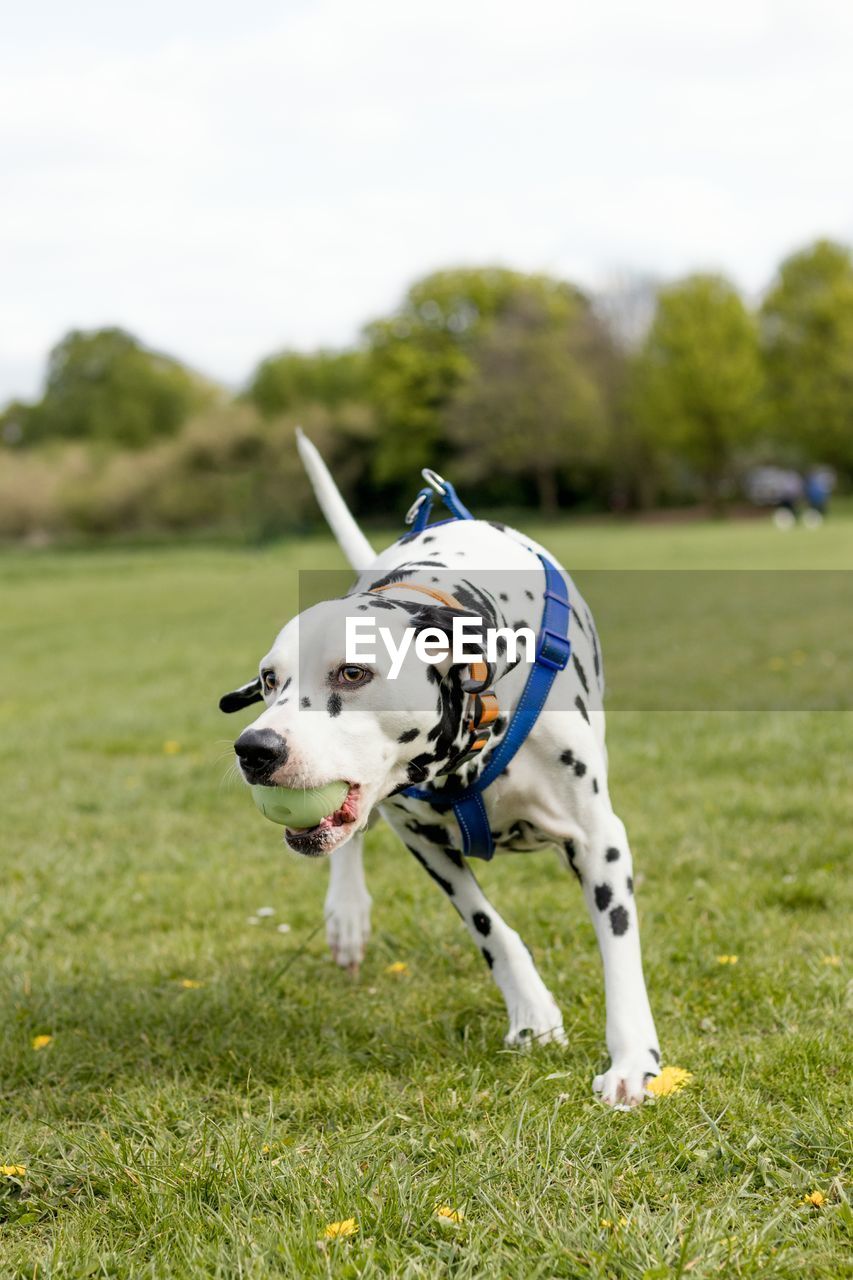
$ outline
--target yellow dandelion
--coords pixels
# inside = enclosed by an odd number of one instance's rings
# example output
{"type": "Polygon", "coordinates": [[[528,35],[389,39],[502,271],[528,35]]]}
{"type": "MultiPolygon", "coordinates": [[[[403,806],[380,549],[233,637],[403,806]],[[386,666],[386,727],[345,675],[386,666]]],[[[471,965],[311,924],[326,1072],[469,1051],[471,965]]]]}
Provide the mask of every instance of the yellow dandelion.
{"type": "Polygon", "coordinates": [[[462,1222],[464,1216],[462,1212],[453,1208],[445,1204],[436,1206],[435,1215],[439,1220],[456,1224],[462,1222]]]}
{"type": "Polygon", "coordinates": [[[175,740],[166,740],[163,744],[163,753],[167,755],[175,755],[181,752],[181,743],[175,740]]]}
{"type": "Polygon", "coordinates": [[[182,978],[179,984],[183,989],[197,989],[203,987],[204,983],[201,981],[189,978],[182,978]]]}
{"type": "Polygon", "coordinates": [[[828,966],[839,967],[841,963],[841,958],[837,955],[827,955],[822,958],[822,963],[828,966]]]}
{"type": "Polygon", "coordinates": [[[345,1220],[328,1223],[324,1230],[325,1237],[329,1239],[352,1236],[358,1232],[359,1228],[355,1218],[350,1218],[345,1220]]]}
{"type": "Polygon", "coordinates": [[[385,969],[385,974],[399,975],[408,973],[409,970],[407,962],[397,961],[387,966],[385,969]]]}
{"type": "Polygon", "coordinates": [[[619,1216],[618,1223],[610,1219],[606,1218],[602,1218],[600,1222],[601,1227],[605,1229],[615,1230],[618,1227],[625,1227],[627,1224],[627,1218],[623,1216],[619,1216]]]}
{"type": "Polygon", "coordinates": [[[648,1083],[647,1088],[649,1092],[658,1097],[669,1095],[682,1089],[693,1078],[691,1073],[682,1068],[674,1066],[667,1066],[653,1079],[648,1083]]]}
{"type": "Polygon", "coordinates": [[[21,1165],[8,1164],[10,1165],[0,1165],[0,1175],[7,1177],[23,1177],[26,1173],[26,1168],[21,1165]]]}
{"type": "Polygon", "coordinates": [[[786,664],[784,658],[776,656],[770,659],[768,666],[771,671],[780,671],[784,669],[786,664]]]}
{"type": "Polygon", "coordinates": [[[816,1189],[803,1198],[803,1203],[810,1204],[816,1207],[820,1207],[824,1205],[825,1201],[825,1197],[821,1191],[816,1189]]]}
{"type": "Polygon", "coordinates": [[[720,955],[716,957],[718,964],[725,965],[736,965],[738,962],[738,955],[720,955]]]}
{"type": "Polygon", "coordinates": [[[31,1043],[33,1051],[39,1051],[47,1047],[52,1042],[53,1036],[48,1034],[42,1034],[34,1036],[31,1043]]]}

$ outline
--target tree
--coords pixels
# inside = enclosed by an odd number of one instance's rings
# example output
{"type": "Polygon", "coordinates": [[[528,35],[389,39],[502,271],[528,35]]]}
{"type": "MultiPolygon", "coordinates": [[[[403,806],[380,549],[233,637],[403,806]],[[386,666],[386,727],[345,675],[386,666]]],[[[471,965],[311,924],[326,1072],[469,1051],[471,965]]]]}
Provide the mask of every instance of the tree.
{"type": "Polygon", "coordinates": [[[422,466],[435,465],[446,456],[445,412],[455,392],[472,369],[473,350],[481,337],[519,294],[536,294],[545,310],[558,312],[572,305],[577,293],[570,285],[541,276],[527,276],[497,267],[440,271],[414,283],[396,314],[367,326],[366,335],[369,352],[369,394],[377,415],[378,433],[373,472],[379,485],[398,486],[407,493],[422,466]]]}
{"type": "Polygon", "coordinates": [[[782,435],[809,460],[831,463],[853,472],[853,261],[849,249],[825,239],[789,257],[781,266],[778,277],[761,307],[761,341],[774,417],[782,435]]]}
{"type": "Polygon", "coordinates": [[[541,511],[552,516],[558,511],[559,479],[570,471],[587,473],[605,457],[608,439],[607,394],[601,378],[605,358],[611,355],[604,332],[587,305],[577,295],[564,299],[564,305],[549,308],[535,292],[517,293],[472,352],[472,368],[451,401],[447,413],[449,435],[461,454],[462,467],[476,480],[500,475],[533,482],[541,511]]]}
{"type": "Polygon", "coordinates": [[[261,360],[253,375],[246,393],[247,398],[267,417],[311,404],[320,404],[332,408],[364,399],[365,390],[365,356],[357,351],[300,353],[293,351],[284,351],[261,360]]]}
{"type": "Polygon", "coordinates": [[[44,396],[39,404],[33,405],[26,416],[25,429],[28,441],[53,438],[76,439],[114,443],[136,449],[159,437],[172,436],[192,412],[215,399],[215,388],[171,358],[145,348],[135,337],[117,327],[90,331],[71,331],[49,354],[44,396]]]}
{"type": "Polygon", "coordinates": [[[736,450],[754,435],[759,421],[762,376],[755,322],[734,287],[719,275],[694,275],[661,291],[650,331],[635,363],[629,404],[640,434],[651,450],[657,448],[687,463],[700,476],[707,499],[716,504],[722,497],[724,483],[732,469],[736,450]]]}

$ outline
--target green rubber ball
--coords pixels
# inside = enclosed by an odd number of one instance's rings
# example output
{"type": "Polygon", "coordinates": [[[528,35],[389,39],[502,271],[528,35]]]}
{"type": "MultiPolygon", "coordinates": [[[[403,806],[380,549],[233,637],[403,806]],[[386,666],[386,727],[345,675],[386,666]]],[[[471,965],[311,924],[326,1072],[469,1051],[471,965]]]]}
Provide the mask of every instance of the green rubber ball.
{"type": "Polygon", "coordinates": [[[331,783],[316,789],[291,789],[274,786],[253,786],[251,790],[255,804],[264,816],[273,822],[293,828],[311,828],[320,823],[323,818],[337,811],[346,799],[349,788],[345,781],[331,783]]]}

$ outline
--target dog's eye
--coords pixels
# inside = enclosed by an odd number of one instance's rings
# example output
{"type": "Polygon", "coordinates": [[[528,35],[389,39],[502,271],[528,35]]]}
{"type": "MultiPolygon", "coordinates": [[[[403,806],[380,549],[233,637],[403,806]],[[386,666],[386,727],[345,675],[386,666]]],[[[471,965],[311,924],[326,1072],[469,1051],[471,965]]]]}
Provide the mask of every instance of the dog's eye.
{"type": "Polygon", "coordinates": [[[275,689],[277,682],[275,673],[269,670],[262,672],[262,676],[261,676],[264,688],[267,692],[271,692],[275,689]]]}
{"type": "Polygon", "coordinates": [[[338,683],[351,687],[365,683],[371,678],[372,673],[366,669],[356,665],[345,664],[339,668],[337,675],[338,683]]]}

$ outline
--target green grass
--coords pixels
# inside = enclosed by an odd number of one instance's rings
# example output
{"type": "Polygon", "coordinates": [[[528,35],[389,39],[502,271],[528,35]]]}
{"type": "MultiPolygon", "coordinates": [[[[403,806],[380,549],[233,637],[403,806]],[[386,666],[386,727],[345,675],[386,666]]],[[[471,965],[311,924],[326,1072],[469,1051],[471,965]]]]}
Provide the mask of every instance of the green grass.
{"type": "MultiPolygon", "coordinates": [[[[0,564],[2,647],[2,1054],[0,1058],[0,1162],[25,1166],[24,1176],[0,1177],[0,1276],[5,1277],[588,1277],[838,1277],[849,1274],[851,1214],[841,1180],[849,1150],[849,1011],[843,1007],[849,904],[851,714],[843,711],[614,712],[609,724],[612,794],[634,845],[649,987],[666,1060],[694,1073],[687,1089],[633,1114],[609,1113],[591,1099],[590,1079],[604,1062],[602,981],[592,933],[576,886],[549,854],[507,858],[478,872],[490,896],[528,941],[565,1014],[570,1049],[506,1052],[503,1002],[442,895],[386,831],[372,832],[366,852],[376,935],[357,983],[327,960],[321,925],[326,869],[288,854],[228,772],[235,722],[217,714],[217,694],[245,678],[296,598],[295,568],[338,565],[332,545],[319,538],[253,552],[208,547],[5,555],[0,564]],[[319,1245],[326,1222],[353,1217],[359,1234],[319,1245]],[[433,1214],[438,1202],[464,1212],[460,1225],[442,1225],[433,1214]],[[251,926],[246,919],[268,903],[276,916],[251,926]],[[826,1196],[822,1208],[802,1203],[814,1189],[826,1196]]],[[[853,520],[838,519],[817,532],[782,535],[763,524],[532,530],[573,568],[849,568],[853,563],[853,520]]],[[[630,610],[601,620],[605,653],[629,652],[630,610]]],[[[619,656],[608,667],[614,701],[619,696],[619,656]]]]}

